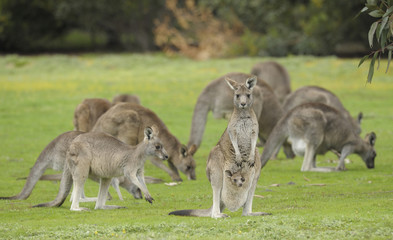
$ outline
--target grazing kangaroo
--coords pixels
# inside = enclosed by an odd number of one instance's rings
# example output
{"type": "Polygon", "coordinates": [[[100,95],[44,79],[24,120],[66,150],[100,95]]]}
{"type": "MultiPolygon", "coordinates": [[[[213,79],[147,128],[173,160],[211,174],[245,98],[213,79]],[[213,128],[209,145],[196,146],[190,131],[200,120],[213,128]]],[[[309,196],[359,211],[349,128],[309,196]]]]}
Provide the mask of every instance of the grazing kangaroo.
{"type": "Polygon", "coordinates": [[[73,122],[74,126],[74,130],[85,132],[89,132],[93,127],[100,116],[106,112],[112,105],[108,100],[99,98],[93,98],[89,99],[84,99],[76,108],[74,112],[74,117],[73,122]]]}
{"type": "MultiPolygon", "coordinates": [[[[233,110],[233,92],[227,85],[225,78],[227,77],[239,83],[243,83],[245,79],[249,78],[253,75],[241,73],[229,73],[209,83],[203,90],[199,96],[196,104],[194,110],[190,135],[188,143],[188,147],[195,147],[196,149],[200,146],[205,128],[208,112],[212,110],[214,118],[223,118],[226,116],[230,116],[233,110]]],[[[270,133],[283,114],[282,107],[270,86],[259,78],[256,85],[253,90],[254,103],[253,106],[254,111],[258,119],[259,129],[259,139],[263,142],[267,139],[270,133]]]]}
{"type": "Polygon", "coordinates": [[[156,125],[159,130],[159,137],[162,141],[165,148],[168,152],[169,156],[168,162],[169,168],[160,160],[155,158],[150,159],[153,164],[167,172],[174,181],[182,181],[179,174],[178,170],[182,171],[189,179],[196,180],[195,171],[196,164],[192,156],[195,152],[195,148],[188,148],[184,145],[182,145],[176,137],[170,133],[168,129],[161,119],[152,111],[140,105],[131,103],[118,103],[105,113],[97,122],[93,130],[107,133],[130,145],[135,145],[139,143],[143,140],[143,129],[147,126],[156,125]]]}
{"type": "Polygon", "coordinates": [[[290,77],[286,69],[280,64],[276,62],[272,61],[268,61],[266,62],[256,63],[251,70],[251,74],[256,75],[260,79],[266,82],[272,88],[280,103],[283,103],[286,97],[291,91],[291,86],[290,77]]]}
{"type": "Polygon", "coordinates": [[[266,215],[266,213],[258,212],[252,213],[252,207],[253,197],[261,169],[261,162],[256,160],[259,156],[254,135],[256,135],[255,126],[258,128],[256,116],[251,107],[252,103],[252,89],[256,83],[256,77],[246,78],[245,83],[239,84],[228,79],[228,83],[234,91],[234,101],[235,109],[232,114],[227,128],[217,144],[210,153],[207,162],[206,173],[212,187],[213,193],[213,203],[212,207],[208,209],[190,210],[180,210],[169,213],[169,215],[190,216],[220,218],[229,217],[223,211],[225,207],[234,212],[243,206],[243,216],[253,216],[266,215]],[[241,172],[242,177],[247,180],[241,186],[237,184],[233,184],[233,180],[228,176],[228,172],[241,172]],[[237,146],[241,154],[239,159],[235,149],[237,146]],[[236,136],[237,142],[233,140],[233,131],[237,132],[236,136]],[[241,165],[237,164],[240,159],[241,165]]]}
{"type": "Polygon", "coordinates": [[[304,103],[312,102],[317,103],[323,103],[329,106],[336,108],[340,112],[341,112],[345,119],[346,119],[350,122],[355,133],[360,134],[361,130],[360,124],[362,119],[362,113],[359,113],[356,120],[352,118],[349,112],[345,108],[338,97],[333,93],[323,88],[316,86],[305,86],[300,88],[288,95],[284,102],[283,106],[284,112],[287,112],[295,107],[304,103]]]}
{"type": "Polygon", "coordinates": [[[120,94],[113,97],[112,101],[112,105],[114,105],[120,102],[128,102],[137,104],[141,104],[139,97],[135,95],[125,94],[120,94]]]}
{"type": "Polygon", "coordinates": [[[295,154],[299,156],[304,156],[303,164],[300,171],[311,171],[322,172],[339,171],[345,169],[345,159],[349,154],[356,153],[362,158],[368,168],[374,168],[374,161],[376,154],[374,147],[376,136],[373,132],[367,135],[364,141],[360,136],[353,131],[351,123],[336,109],[321,103],[307,103],[296,107],[289,111],[277,124],[267,141],[261,159],[262,168],[266,164],[270,157],[280,146],[287,138],[292,144],[292,148],[295,154]],[[325,154],[328,150],[333,150],[341,154],[337,168],[320,167],[316,167],[316,154],[325,154]]]}
{"type": "Polygon", "coordinates": [[[111,206],[105,205],[108,190],[112,177],[116,177],[125,176],[142,191],[147,201],[151,203],[154,199],[151,196],[146,186],[144,179],[144,165],[145,161],[148,156],[156,156],[163,160],[167,160],[168,156],[160,140],[157,136],[158,132],[154,126],[152,128],[148,127],[144,130],[145,138],[141,143],[135,146],[130,146],[107,134],[99,132],[90,132],[76,137],[72,142],[67,152],[66,161],[66,166],[64,170],[60,185],[60,189],[56,199],[51,202],[36,205],[33,207],[46,207],[61,206],[68,195],[73,182],[74,184],[72,203],[70,210],[77,211],[87,210],[88,209],[79,207],[79,200],[85,181],[89,175],[100,178],[100,188],[96,204],[95,209],[105,209],[122,208],[119,206],[111,206]]]}
{"type": "MultiPolygon", "coordinates": [[[[34,165],[31,169],[29,175],[23,188],[21,192],[17,195],[9,197],[0,197],[0,199],[10,199],[23,200],[28,198],[33,190],[33,189],[38,181],[43,175],[46,169],[50,168],[59,171],[63,171],[66,157],[66,153],[72,141],[78,136],[85,133],[80,131],[69,131],[71,132],[66,132],[60,135],[53,140],[46,146],[37,159],[34,165]]],[[[129,192],[137,199],[143,198],[139,190],[135,185],[131,184],[125,180],[120,179],[119,185],[126,189],[129,192]]],[[[117,192],[119,190],[114,186],[117,192]]],[[[121,195],[118,196],[121,198],[121,195]]],[[[98,179],[91,179],[94,180],[98,179]]]]}

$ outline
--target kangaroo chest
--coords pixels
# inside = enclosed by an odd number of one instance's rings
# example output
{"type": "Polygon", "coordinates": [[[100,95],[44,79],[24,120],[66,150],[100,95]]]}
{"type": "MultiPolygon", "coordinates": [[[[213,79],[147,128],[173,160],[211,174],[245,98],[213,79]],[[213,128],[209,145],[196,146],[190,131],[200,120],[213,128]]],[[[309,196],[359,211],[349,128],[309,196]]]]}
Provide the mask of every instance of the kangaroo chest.
{"type": "Polygon", "coordinates": [[[243,118],[236,122],[234,126],[236,133],[239,150],[242,156],[248,156],[250,153],[252,141],[252,137],[256,134],[257,130],[255,127],[257,126],[257,122],[256,124],[252,119],[253,118],[243,118]]]}

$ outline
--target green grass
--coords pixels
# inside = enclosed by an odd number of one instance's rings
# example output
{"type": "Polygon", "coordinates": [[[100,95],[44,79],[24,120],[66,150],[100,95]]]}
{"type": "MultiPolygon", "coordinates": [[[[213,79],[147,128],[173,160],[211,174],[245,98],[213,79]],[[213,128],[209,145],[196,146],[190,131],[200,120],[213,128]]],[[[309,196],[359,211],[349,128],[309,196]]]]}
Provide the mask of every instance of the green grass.
{"type": "MultiPolygon", "coordinates": [[[[214,120],[210,114],[201,147],[194,157],[197,163],[197,181],[185,181],[174,188],[159,183],[147,186],[155,201],[153,206],[142,200],[134,200],[131,195],[122,190],[125,201],[119,201],[114,191],[110,190],[114,200],[107,204],[126,205],[127,209],[80,212],[71,212],[69,199],[60,208],[31,208],[32,205],[53,200],[57,193],[59,184],[45,181],[38,183],[30,197],[23,201],[0,201],[0,239],[109,239],[224,239],[393,239],[393,167],[392,163],[393,117],[393,72],[376,71],[372,85],[365,84],[368,70],[365,66],[357,69],[358,59],[350,60],[333,58],[290,57],[275,59],[287,68],[291,76],[293,89],[306,85],[319,85],[333,91],[354,116],[361,110],[364,114],[362,137],[369,131],[375,131],[377,135],[376,150],[378,155],[375,169],[369,171],[357,155],[350,155],[351,163],[347,165],[348,171],[336,173],[300,173],[302,159],[286,160],[280,152],[280,160],[271,161],[263,170],[255,193],[264,197],[255,197],[253,211],[272,212],[272,216],[256,217],[241,217],[241,210],[233,213],[224,211],[232,217],[226,219],[194,218],[167,216],[169,212],[177,209],[208,208],[212,202],[212,191],[205,175],[206,160],[210,150],[217,142],[227,124],[226,120],[214,120]],[[325,184],[318,187],[311,184],[325,184]]],[[[98,97],[111,99],[117,93],[133,93],[140,97],[143,105],[156,112],[181,142],[187,143],[193,108],[199,94],[206,84],[224,74],[233,71],[249,72],[253,64],[267,58],[244,58],[195,61],[183,58],[168,58],[162,55],[107,54],[103,55],[87,54],[83,55],[46,55],[26,57],[14,55],[0,56],[0,172],[0,196],[9,196],[19,193],[25,182],[16,178],[27,176],[38,155],[49,142],[61,133],[73,129],[72,119],[75,106],[85,98],[98,97]]],[[[146,162],[146,174],[170,181],[170,176],[146,162]]],[[[318,166],[335,166],[327,160],[335,158],[333,153],[318,157],[318,166]]],[[[88,180],[85,190],[89,197],[98,193],[98,185],[88,180]]],[[[81,205],[93,209],[95,203],[83,203],[81,205]]],[[[385,69],[387,61],[381,61],[381,69],[385,69]]]]}

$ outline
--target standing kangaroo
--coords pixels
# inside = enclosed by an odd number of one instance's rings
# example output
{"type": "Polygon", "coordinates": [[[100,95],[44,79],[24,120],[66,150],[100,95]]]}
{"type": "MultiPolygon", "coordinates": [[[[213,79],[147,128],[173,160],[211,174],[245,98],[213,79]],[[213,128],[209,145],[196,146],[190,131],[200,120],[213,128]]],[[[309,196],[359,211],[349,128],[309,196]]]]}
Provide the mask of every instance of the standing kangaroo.
{"type": "Polygon", "coordinates": [[[145,139],[141,143],[135,146],[130,146],[107,134],[98,132],[90,132],[76,137],[72,142],[67,152],[66,161],[66,166],[64,170],[60,185],[60,189],[56,199],[51,202],[36,205],[33,207],[46,207],[61,206],[68,195],[73,182],[74,186],[72,197],[72,204],[70,210],[77,211],[86,210],[88,209],[79,207],[79,200],[85,181],[89,175],[100,178],[100,188],[96,204],[95,209],[106,209],[121,208],[118,206],[109,206],[105,205],[108,190],[112,177],[116,177],[125,176],[142,191],[147,201],[152,203],[153,199],[147,189],[144,179],[144,165],[145,161],[148,156],[156,156],[163,160],[167,159],[168,156],[160,140],[157,136],[157,129],[148,127],[144,130],[145,139]]]}
{"type": "Polygon", "coordinates": [[[195,170],[196,164],[192,156],[194,153],[195,148],[188,148],[184,145],[180,143],[176,137],[170,133],[163,121],[152,111],[140,105],[131,103],[118,103],[105,113],[97,122],[92,131],[98,131],[107,133],[130,145],[135,145],[143,140],[143,129],[147,126],[156,125],[159,130],[159,137],[162,141],[165,148],[168,152],[169,156],[168,162],[169,168],[160,160],[154,158],[150,159],[153,164],[167,172],[174,181],[182,181],[179,174],[178,170],[182,171],[189,179],[196,180],[195,170]]]}
{"type": "MultiPolygon", "coordinates": [[[[23,200],[28,198],[33,190],[33,189],[38,181],[43,175],[46,169],[50,168],[59,171],[63,171],[66,160],[66,153],[71,143],[75,138],[84,133],[80,131],[70,131],[62,134],[57,137],[48,144],[40,154],[31,170],[24,186],[21,192],[17,195],[9,197],[0,197],[0,199],[10,199],[23,200]]],[[[136,198],[138,199],[142,198],[141,194],[138,188],[134,185],[122,178],[119,184],[129,192],[136,198]]],[[[115,187],[116,191],[119,190],[115,187]]],[[[96,178],[91,180],[97,180],[96,178]]],[[[121,199],[121,194],[119,196],[121,199]]]]}
{"type": "Polygon", "coordinates": [[[265,61],[267,62],[256,63],[251,70],[251,74],[256,75],[260,79],[266,82],[272,88],[280,103],[283,103],[286,97],[291,91],[291,86],[290,77],[286,69],[280,64],[276,62],[272,61],[265,61]]]}
{"type": "Polygon", "coordinates": [[[234,212],[243,206],[243,216],[255,216],[264,215],[267,213],[258,212],[252,213],[252,207],[253,197],[261,169],[261,162],[256,160],[260,157],[256,146],[258,127],[256,115],[252,109],[252,90],[256,84],[256,77],[246,78],[245,83],[240,84],[226,77],[226,79],[231,88],[234,92],[234,110],[226,129],[218,143],[212,150],[209,155],[207,162],[206,173],[212,187],[213,193],[213,203],[212,207],[208,209],[190,210],[180,210],[169,213],[169,215],[191,216],[204,217],[220,218],[229,217],[223,211],[225,207],[234,212]],[[234,184],[233,180],[228,173],[239,172],[246,181],[242,184],[234,184]]]}
{"type": "Polygon", "coordinates": [[[356,120],[352,118],[350,114],[346,108],[343,105],[340,100],[335,94],[331,92],[326,89],[316,86],[305,86],[300,88],[288,95],[283,104],[284,112],[288,112],[295,107],[300,105],[304,103],[314,102],[315,103],[323,103],[327,105],[337,109],[343,116],[346,119],[350,122],[355,133],[360,134],[361,130],[360,124],[362,119],[362,113],[359,113],[356,120]]]}
{"type": "MultiPolygon", "coordinates": [[[[188,143],[188,147],[195,147],[196,149],[200,146],[205,128],[208,112],[212,110],[214,118],[223,118],[226,116],[230,116],[233,110],[233,92],[227,85],[225,78],[227,77],[239,83],[243,83],[244,79],[251,77],[253,75],[241,73],[229,73],[209,83],[203,90],[199,96],[195,106],[192,121],[190,136],[188,143]]],[[[270,86],[259,78],[256,86],[254,87],[252,92],[254,99],[253,109],[257,117],[259,126],[259,139],[263,142],[267,139],[270,133],[283,114],[282,107],[270,86]]]]}
{"type": "Polygon", "coordinates": [[[292,149],[296,155],[305,157],[300,171],[308,171],[325,172],[345,170],[345,159],[349,154],[356,153],[362,158],[368,168],[374,168],[374,161],[376,154],[374,147],[376,136],[374,132],[368,134],[364,140],[353,130],[350,121],[347,119],[336,109],[321,103],[307,103],[296,107],[289,111],[277,124],[267,141],[261,159],[262,168],[266,164],[270,157],[280,146],[287,138],[292,144],[292,149]],[[325,154],[329,150],[333,150],[341,154],[337,168],[320,167],[316,167],[316,154],[325,154]]]}

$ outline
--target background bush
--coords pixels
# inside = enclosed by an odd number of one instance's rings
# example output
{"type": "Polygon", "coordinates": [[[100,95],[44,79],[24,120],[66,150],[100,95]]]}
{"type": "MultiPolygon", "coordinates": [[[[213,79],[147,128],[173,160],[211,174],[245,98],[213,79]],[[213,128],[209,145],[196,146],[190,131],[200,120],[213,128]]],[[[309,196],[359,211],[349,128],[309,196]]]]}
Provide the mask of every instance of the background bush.
{"type": "Polygon", "coordinates": [[[229,0],[193,0],[179,1],[141,0],[137,1],[123,0],[0,0],[0,52],[18,52],[96,50],[147,51],[164,50],[169,53],[178,52],[188,56],[200,56],[200,52],[209,57],[246,55],[257,56],[283,56],[294,54],[328,55],[335,54],[346,56],[364,54],[367,48],[367,35],[369,27],[373,20],[366,14],[353,19],[364,6],[365,0],[342,1],[338,0],[304,0],[282,1],[260,0],[241,1],[229,0]],[[166,29],[177,32],[176,36],[158,30],[163,24],[167,24],[166,29]],[[186,21],[197,24],[184,26],[186,21]],[[74,36],[81,36],[80,45],[76,44],[79,40],[74,36]],[[88,45],[86,41],[84,36],[88,36],[88,45]],[[173,7],[168,9],[168,4],[173,7]],[[70,38],[70,33],[75,38],[70,38]]]}

